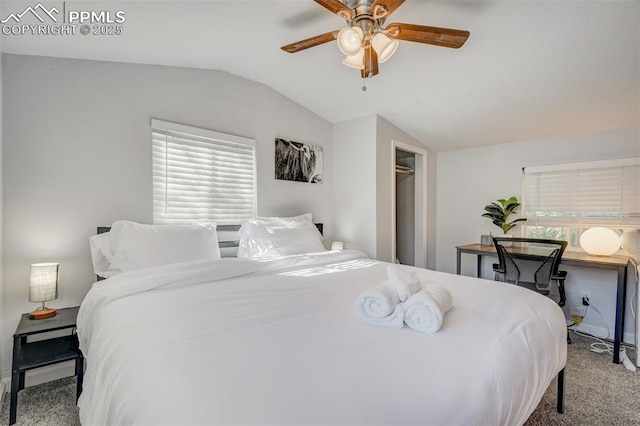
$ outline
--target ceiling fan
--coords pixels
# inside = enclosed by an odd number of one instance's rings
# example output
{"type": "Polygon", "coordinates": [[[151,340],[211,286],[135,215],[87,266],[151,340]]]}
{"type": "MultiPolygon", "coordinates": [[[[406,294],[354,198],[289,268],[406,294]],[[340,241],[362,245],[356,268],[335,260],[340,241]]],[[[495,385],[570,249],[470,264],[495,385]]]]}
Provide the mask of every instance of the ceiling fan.
{"type": "Polygon", "coordinates": [[[338,16],[346,20],[348,27],[319,35],[283,46],[283,50],[290,53],[294,53],[332,41],[337,40],[338,47],[346,56],[343,62],[347,66],[361,70],[361,78],[370,78],[379,73],[378,64],[386,62],[394,53],[399,44],[398,40],[402,40],[453,48],[460,48],[471,34],[467,31],[444,28],[433,27],[402,23],[393,23],[383,26],[387,17],[403,4],[405,0],[313,0],[338,16]]]}

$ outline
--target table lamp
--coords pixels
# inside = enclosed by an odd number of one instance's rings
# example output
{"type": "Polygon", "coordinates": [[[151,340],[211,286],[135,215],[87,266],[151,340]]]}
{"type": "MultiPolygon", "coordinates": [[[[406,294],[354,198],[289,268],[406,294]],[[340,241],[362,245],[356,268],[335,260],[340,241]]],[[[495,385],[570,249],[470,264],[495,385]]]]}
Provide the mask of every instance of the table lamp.
{"type": "Polygon", "coordinates": [[[580,235],[580,245],[584,251],[591,255],[600,256],[609,256],[615,253],[620,247],[620,238],[616,232],[608,228],[602,227],[595,227],[587,230],[580,235]]]}
{"type": "Polygon", "coordinates": [[[29,302],[42,302],[42,307],[40,307],[30,313],[30,319],[43,319],[53,317],[56,313],[56,309],[46,307],[45,302],[53,300],[57,298],[57,293],[58,273],[59,263],[38,263],[31,264],[29,288],[29,302]]]}
{"type": "Polygon", "coordinates": [[[331,250],[336,251],[340,251],[344,249],[344,243],[339,241],[333,241],[331,246],[331,250]]]}

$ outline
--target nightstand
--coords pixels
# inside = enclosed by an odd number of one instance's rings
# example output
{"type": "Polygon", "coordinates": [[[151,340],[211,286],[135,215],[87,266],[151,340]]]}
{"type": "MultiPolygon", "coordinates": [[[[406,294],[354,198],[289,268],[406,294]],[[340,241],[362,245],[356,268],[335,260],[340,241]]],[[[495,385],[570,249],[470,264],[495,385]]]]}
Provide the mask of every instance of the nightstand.
{"type": "Polygon", "coordinates": [[[25,375],[26,371],[66,361],[75,360],[75,374],[77,378],[77,398],[81,395],[84,367],[84,358],[78,347],[78,341],[75,331],[77,314],[80,307],[71,307],[73,308],[58,309],[54,317],[38,320],[31,320],[28,313],[23,314],[14,336],[10,404],[10,425],[16,422],[17,397],[20,390],[24,389],[25,375]],[[32,342],[28,342],[27,337],[51,332],[59,330],[69,330],[70,334],[32,342]]]}

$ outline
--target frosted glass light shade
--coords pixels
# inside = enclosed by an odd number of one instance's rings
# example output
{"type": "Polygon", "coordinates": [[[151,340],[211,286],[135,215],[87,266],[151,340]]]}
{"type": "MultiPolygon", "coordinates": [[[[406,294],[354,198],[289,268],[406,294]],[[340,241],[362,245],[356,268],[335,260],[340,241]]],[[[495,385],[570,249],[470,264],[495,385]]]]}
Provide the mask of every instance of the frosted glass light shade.
{"type": "Polygon", "coordinates": [[[360,50],[354,55],[348,56],[343,60],[343,64],[349,67],[356,69],[364,69],[364,49],[360,47],[360,50]]]}
{"type": "Polygon", "coordinates": [[[30,273],[29,292],[29,302],[42,302],[54,300],[57,298],[57,293],[58,273],[59,263],[39,263],[31,265],[30,273]]]}
{"type": "Polygon", "coordinates": [[[358,27],[346,27],[341,29],[337,37],[337,43],[340,50],[344,55],[351,56],[357,54],[361,47],[364,34],[362,29],[358,27]]]}
{"type": "Polygon", "coordinates": [[[612,229],[601,227],[595,227],[589,229],[583,233],[580,238],[580,245],[588,254],[600,256],[609,256],[617,251],[620,247],[620,238],[612,229]]]}
{"type": "Polygon", "coordinates": [[[379,63],[383,63],[387,61],[395,52],[399,44],[398,40],[389,38],[388,36],[381,32],[377,32],[372,40],[372,45],[375,50],[377,54],[379,63]]]}
{"type": "Polygon", "coordinates": [[[633,230],[624,232],[621,237],[621,242],[622,246],[630,255],[636,262],[636,263],[640,263],[640,230],[633,230]]]}

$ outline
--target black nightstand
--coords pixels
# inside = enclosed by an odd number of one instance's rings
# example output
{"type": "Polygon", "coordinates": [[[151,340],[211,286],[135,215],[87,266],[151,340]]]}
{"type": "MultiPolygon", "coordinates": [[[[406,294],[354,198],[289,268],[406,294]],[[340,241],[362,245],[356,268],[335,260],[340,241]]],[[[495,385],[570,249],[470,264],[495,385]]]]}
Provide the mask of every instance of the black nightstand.
{"type": "Polygon", "coordinates": [[[75,359],[75,374],[77,378],[77,398],[81,395],[84,367],[84,358],[78,347],[78,341],[75,331],[77,314],[80,307],[71,307],[73,308],[58,309],[54,317],[38,320],[31,320],[28,313],[23,314],[14,335],[10,406],[10,425],[16,423],[17,411],[16,413],[18,391],[24,389],[25,371],[75,359]],[[69,329],[71,334],[33,342],[27,342],[28,336],[66,329],[69,329]]]}

